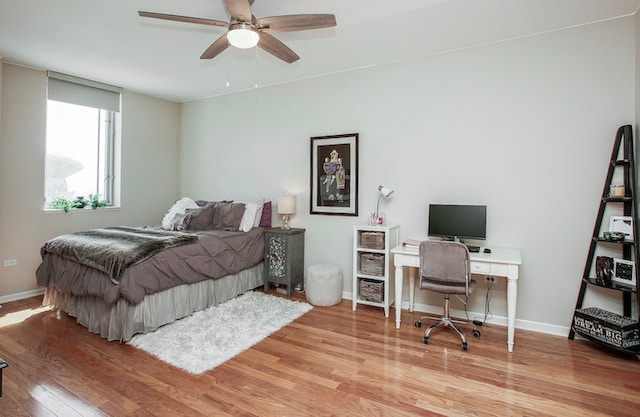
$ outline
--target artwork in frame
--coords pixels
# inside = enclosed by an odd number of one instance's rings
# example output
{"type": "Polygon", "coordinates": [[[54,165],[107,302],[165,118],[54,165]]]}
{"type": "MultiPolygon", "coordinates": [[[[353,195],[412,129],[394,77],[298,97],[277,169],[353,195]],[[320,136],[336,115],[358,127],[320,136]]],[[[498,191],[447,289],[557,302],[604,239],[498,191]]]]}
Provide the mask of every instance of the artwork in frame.
{"type": "Polygon", "coordinates": [[[626,240],[634,240],[633,225],[633,218],[630,216],[611,216],[610,219],[609,231],[616,232],[620,232],[624,233],[626,240]]]}
{"type": "Polygon", "coordinates": [[[358,133],[311,137],[310,148],[310,179],[311,183],[310,192],[310,214],[358,216],[358,133]]]}
{"type": "Polygon", "coordinates": [[[612,281],[619,284],[634,287],[636,283],[635,265],[633,261],[615,258],[614,257],[613,264],[613,272],[611,278],[612,281]]]}

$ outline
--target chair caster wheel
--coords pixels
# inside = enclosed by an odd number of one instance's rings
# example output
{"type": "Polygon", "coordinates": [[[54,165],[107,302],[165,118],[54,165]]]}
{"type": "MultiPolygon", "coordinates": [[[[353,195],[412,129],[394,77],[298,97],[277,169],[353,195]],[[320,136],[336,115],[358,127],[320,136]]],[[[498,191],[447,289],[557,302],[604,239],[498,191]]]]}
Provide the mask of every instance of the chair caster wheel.
{"type": "Polygon", "coordinates": [[[473,330],[473,336],[477,338],[479,338],[481,335],[480,331],[476,330],[473,330]]]}
{"type": "Polygon", "coordinates": [[[424,336],[423,340],[424,344],[429,344],[429,338],[428,336],[424,336]]]}
{"type": "Polygon", "coordinates": [[[462,349],[466,351],[467,349],[468,351],[468,346],[466,342],[462,343],[462,349]]]}
{"type": "Polygon", "coordinates": [[[414,323],[415,327],[420,328],[422,324],[420,320],[419,320],[414,323]]]}

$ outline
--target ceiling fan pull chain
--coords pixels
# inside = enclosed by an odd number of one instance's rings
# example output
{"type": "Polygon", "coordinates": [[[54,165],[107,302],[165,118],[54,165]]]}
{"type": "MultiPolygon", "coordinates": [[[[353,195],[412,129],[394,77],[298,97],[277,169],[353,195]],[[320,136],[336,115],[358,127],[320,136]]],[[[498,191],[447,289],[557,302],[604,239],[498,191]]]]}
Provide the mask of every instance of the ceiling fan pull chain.
{"type": "Polygon", "coordinates": [[[257,48],[254,48],[255,53],[254,54],[255,69],[254,84],[254,88],[258,88],[258,56],[257,58],[258,53],[257,48]]]}
{"type": "Polygon", "coordinates": [[[230,70],[229,72],[230,63],[230,59],[229,55],[227,55],[226,60],[226,87],[229,87],[230,85],[229,76],[230,70]]]}

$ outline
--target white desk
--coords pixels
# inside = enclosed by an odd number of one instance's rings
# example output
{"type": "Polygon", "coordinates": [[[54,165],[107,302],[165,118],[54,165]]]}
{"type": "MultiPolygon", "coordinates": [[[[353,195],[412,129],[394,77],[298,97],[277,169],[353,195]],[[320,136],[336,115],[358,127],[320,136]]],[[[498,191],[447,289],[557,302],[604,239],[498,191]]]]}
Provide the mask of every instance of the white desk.
{"type": "MultiPolygon", "coordinates": [[[[519,249],[509,248],[492,248],[492,253],[484,254],[482,250],[478,253],[470,253],[471,273],[487,276],[503,277],[507,279],[507,308],[508,336],[507,343],[509,352],[513,351],[515,327],[515,320],[517,296],[517,284],[521,262],[521,254],[519,249]]],[[[395,299],[396,327],[400,328],[401,315],[403,280],[403,267],[409,267],[409,310],[413,312],[415,285],[419,263],[419,254],[417,249],[406,248],[399,245],[389,251],[394,255],[395,275],[395,299]]]]}

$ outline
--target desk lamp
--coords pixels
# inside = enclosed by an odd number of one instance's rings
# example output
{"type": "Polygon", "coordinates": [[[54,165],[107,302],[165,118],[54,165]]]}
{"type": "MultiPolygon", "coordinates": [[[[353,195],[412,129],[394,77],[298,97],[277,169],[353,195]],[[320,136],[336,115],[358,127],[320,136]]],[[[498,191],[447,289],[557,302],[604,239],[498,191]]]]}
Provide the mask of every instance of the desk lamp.
{"type": "Polygon", "coordinates": [[[378,224],[382,224],[383,220],[381,216],[380,215],[379,208],[380,200],[383,198],[387,198],[395,191],[391,189],[390,188],[379,185],[378,188],[379,194],[377,202],[376,211],[376,220],[378,224]]]}
{"type": "Polygon", "coordinates": [[[295,214],[296,208],[296,197],[292,195],[286,195],[278,198],[278,214],[283,215],[283,223],[282,230],[290,230],[290,225],[289,223],[290,219],[290,215],[295,214]]]}

